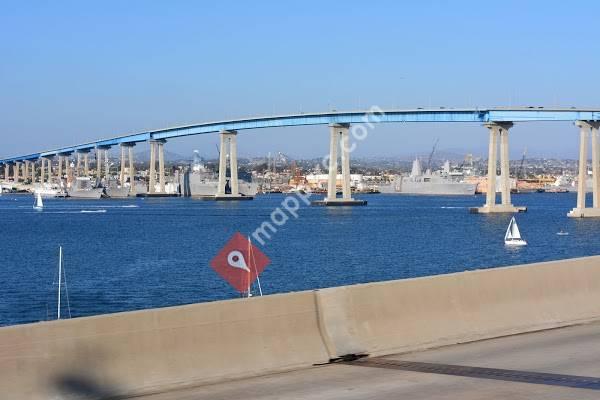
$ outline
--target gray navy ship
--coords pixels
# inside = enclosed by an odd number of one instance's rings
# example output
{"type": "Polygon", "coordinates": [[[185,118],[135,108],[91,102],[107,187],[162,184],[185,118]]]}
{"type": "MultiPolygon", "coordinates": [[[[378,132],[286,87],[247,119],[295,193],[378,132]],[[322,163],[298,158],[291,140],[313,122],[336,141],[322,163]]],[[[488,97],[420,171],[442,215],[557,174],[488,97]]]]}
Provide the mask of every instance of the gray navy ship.
{"type": "Polygon", "coordinates": [[[413,161],[412,169],[409,176],[396,175],[389,184],[379,185],[379,191],[384,194],[407,194],[430,195],[474,195],[477,185],[472,183],[467,183],[463,181],[464,175],[460,172],[452,172],[448,161],[445,162],[443,170],[432,173],[429,169],[423,174],[420,161],[418,158],[413,161]]]}
{"type": "MultiPolygon", "coordinates": [[[[218,189],[218,174],[208,169],[195,150],[193,166],[180,175],[180,181],[181,195],[185,197],[214,197],[218,189]]],[[[255,196],[258,191],[258,185],[253,182],[248,182],[242,179],[238,179],[238,191],[244,196],[255,196]]],[[[229,180],[227,180],[226,189],[226,193],[230,193],[230,189],[229,180]]]]}

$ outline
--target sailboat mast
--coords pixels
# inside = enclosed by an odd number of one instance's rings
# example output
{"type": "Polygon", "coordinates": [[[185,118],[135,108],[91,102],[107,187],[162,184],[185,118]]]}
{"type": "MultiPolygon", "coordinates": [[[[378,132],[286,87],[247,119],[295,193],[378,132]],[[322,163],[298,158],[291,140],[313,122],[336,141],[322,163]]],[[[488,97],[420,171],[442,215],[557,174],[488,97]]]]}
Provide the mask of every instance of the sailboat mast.
{"type": "Polygon", "coordinates": [[[58,286],[58,290],[57,311],[57,319],[60,319],[61,315],[61,286],[62,280],[61,282],[62,276],[62,262],[63,258],[62,253],[62,246],[60,246],[59,249],[59,257],[58,286]]]}

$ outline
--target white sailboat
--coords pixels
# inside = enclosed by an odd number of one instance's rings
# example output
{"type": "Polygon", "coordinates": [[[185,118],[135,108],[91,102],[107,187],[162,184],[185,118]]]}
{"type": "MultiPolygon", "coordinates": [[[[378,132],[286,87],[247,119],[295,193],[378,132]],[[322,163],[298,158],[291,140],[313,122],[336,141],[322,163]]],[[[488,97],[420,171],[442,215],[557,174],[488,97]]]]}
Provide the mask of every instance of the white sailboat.
{"type": "Polygon", "coordinates": [[[43,202],[41,194],[38,191],[36,201],[33,207],[33,209],[38,211],[42,211],[44,206],[43,207],[43,202]]]}
{"type": "Polygon", "coordinates": [[[507,229],[505,236],[505,245],[514,246],[523,246],[527,245],[527,242],[521,238],[521,235],[518,226],[514,217],[512,217],[507,229]]]}

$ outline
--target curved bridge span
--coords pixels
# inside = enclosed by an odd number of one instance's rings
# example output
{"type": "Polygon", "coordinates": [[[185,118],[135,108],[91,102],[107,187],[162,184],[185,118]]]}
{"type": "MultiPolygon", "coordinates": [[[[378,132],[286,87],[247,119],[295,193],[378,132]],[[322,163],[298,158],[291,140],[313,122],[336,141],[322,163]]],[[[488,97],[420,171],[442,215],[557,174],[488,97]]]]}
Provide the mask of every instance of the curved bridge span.
{"type": "MultiPolygon", "coordinates": [[[[62,183],[64,163],[69,185],[69,160],[74,153],[77,157],[76,177],[81,175],[81,160],[83,156],[83,176],[89,176],[88,153],[93,150],[96,154],[96,172],[98,180],[102,180],[104,168],[104,182],[108,183],[110,175],[107,150],[114,146],[121,146],[121,169],[119,183],[122,189],[126,187],[127,179],[125,175],[126,156],[128,152],[130,186],[134,181],[133,146],[141,142],[148,142],[150,146],[150,158],[148,192],[152,195],[165,194],[165,177],[164,146],[167,140],[174,138],[219,132],[220,137],[219,177],[216,200],[237,200],[248,199],[239,192],[237,170],[237,133],[244,130],[279,127],[314,125],[328,125],[330,134],[329,171],[327,195],[323,201],[314,202],[320,205],[334,206],[365,205],[366,201],[351,198],[349,133],[351,125],[382,123],[482,123],[489,130],[488,187],[495,188],[498,177],[502,201],[496,205],[496,192],[488,189],[485,206],[470,210],[479,213],[512,213],[526,210],[511,203],[508,141],[510,128],[517,122],[552,121],[574,121],[580,129],[580,145],[578,191],[577,206],[568,215],[575,217],[600,217],[600,109],[584,108],[507,107],[452,109],[454,108],[387,110],[373,107],[366,111],[335,111],[323,113],[304,113],[210,122],[141,132],[45,151],[0,160],[6,182],[11,179],[10,169],[13,169],[12,182],[41,183],[50,182],[54,180],[53,171],[57,170],[57,179],[62,183]],[[590,135],[592,140],[593,207],[586,207],[585,194],[586,190],[588,143],[590,135]],[[338,174],[338,156],[341,156],[341,198],[337,197],[340,178],[338,174]],[[58,157],[58,168],[53,168],[52,160],[58,157]],[[499,160],[501,175],[495,176],[499,160]],[[41,166],[41,174],[36,174],[36,164],[41,166]],[[228,163],[231,176],[226,176],[228,163]],[[157,157],[159,166],[157,173],[156,164],[157,157]]],[[[129,195],[135,195],[134,190],[130,189],[129,195]]]]}
{"type": "Polygon", "coordinates": [[[600,121],[600,109],[582,109],[578,108],[552,109],[540,107],[528,107],[526,108],[488,108],[454,109],[447,108],[429,109],[388,110],[377,109],[373,110],[318,113],[307,113],[239,119],[195,124],[148,131],[124,135],[56,149],[36,152],[30,154],[0,159],[0,164],[37,159],[41,157],[50,157],[80,151],[88,151],[100,147],[108,147],[123,144],[132,144],[154,140],[163,140],[180,137],[226,131],[237,131],[253,129],[295,126],[364,123],[402,123],[458,122],[467,123],[553,121],[600,121]]]}

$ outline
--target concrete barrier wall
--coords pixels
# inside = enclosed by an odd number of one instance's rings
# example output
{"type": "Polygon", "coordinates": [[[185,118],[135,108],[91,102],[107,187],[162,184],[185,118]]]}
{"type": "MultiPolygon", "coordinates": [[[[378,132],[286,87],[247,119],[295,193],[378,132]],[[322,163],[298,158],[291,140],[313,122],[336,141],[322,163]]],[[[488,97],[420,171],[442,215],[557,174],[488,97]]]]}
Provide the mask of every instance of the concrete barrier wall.
{"type": "Polygon", "coordinates": [[[246,299],[216,302],[0,328],[0,394],[6,399],[100,398],[123,394],[137,394],[221,380],[305,367],[350,353],[387,354],[561,326],[600,319],[600,257],[583,258],[414,279],[359,285],[246,299]]]}
{"type": "Polygon", "coordinates": [[[328,362],[328,357],[319,331],[313,292],[287,294],[149,310],[0,328],[0,398],[6,399],[99,398],[110,397],[116,394],[150,392],[166,388],[309,366],[316,362],[328,362]]]}
{"type": "Polygon", "coordinates": [[[318,290],[322,326],[328,339],[327,345],[330,355],[341,355],[351,353],[367,353],[371,355],[389,354],[568,325],[600,318],[600,257],[589,257],[521,266],[474,271],[430,277],[318,290]]]}

